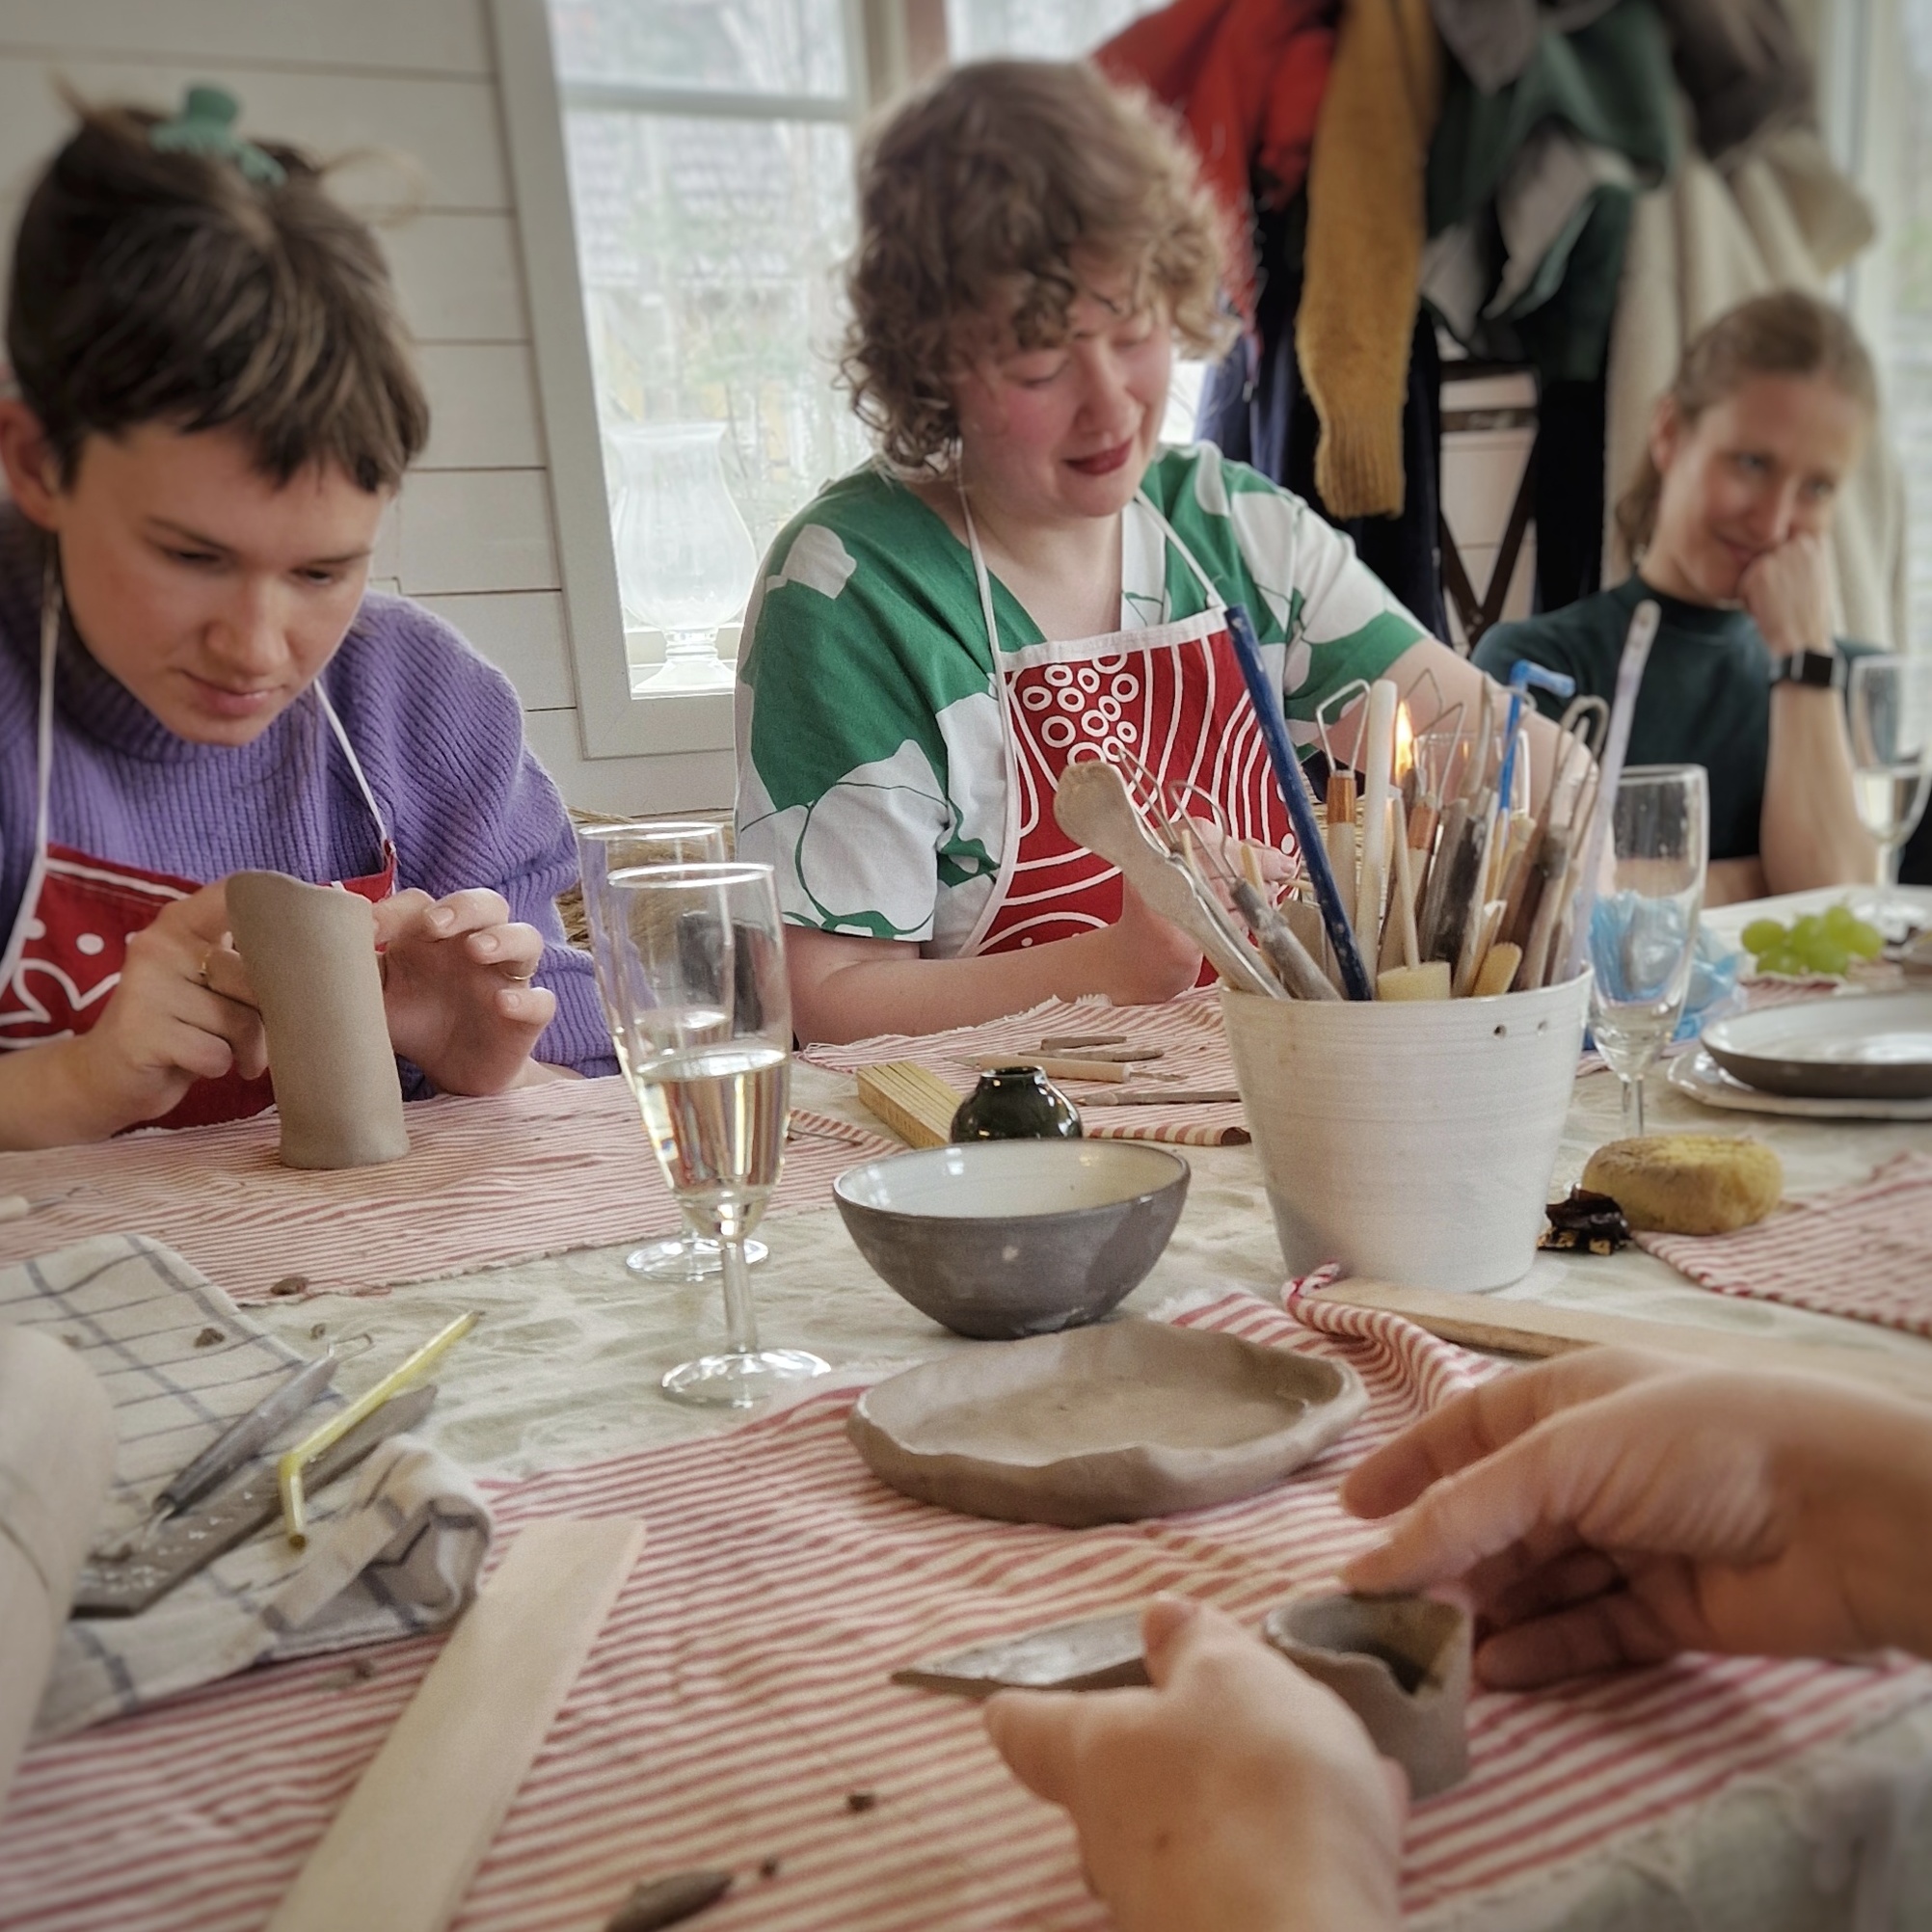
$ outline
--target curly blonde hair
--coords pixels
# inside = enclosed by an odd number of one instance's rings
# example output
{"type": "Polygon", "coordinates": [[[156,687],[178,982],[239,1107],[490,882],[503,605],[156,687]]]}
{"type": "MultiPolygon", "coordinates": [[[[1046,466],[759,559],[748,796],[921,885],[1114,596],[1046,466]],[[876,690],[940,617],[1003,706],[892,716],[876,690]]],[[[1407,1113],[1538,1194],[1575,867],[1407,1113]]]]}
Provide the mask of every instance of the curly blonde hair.
{"type": "Polygon", "coordinates": [[[1055,346],[1067,336],[1070,309],[1096,273],[1128,275],[1135,302],[1164,300],[1180,342],[1199,356],[1221,352],[1236,332],[1219,301],[1223,258],[1221,222],[1191,151],[1143,97],[1120,91],[1086,64],[992,60],[957,67],[894,112],[866,144],[857,170],[861,236],[845,276],[851,313],[840,367],[887,467],[903,474],[945,473],[956,454],[959,427],[948,379],[976,335],[999,331],[1026,350],[1055,346]]]}

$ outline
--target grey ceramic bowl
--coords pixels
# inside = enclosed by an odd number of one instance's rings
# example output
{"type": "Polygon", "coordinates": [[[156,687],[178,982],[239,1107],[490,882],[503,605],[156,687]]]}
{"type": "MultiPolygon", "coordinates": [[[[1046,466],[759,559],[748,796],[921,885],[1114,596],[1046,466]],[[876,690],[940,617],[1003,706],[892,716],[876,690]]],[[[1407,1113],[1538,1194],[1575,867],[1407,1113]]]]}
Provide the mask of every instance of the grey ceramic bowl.
{"type": "Polygon", "coordinates": [[[835,1181],[835,1198],[847,1228],[868,1263],[912,1305],[958,1334],[1006,1340],[1091,1323],[1110,1312],[1145,1277],[1171,1236],[1185,1200],[1191,1170],[1184,1160],[1158,1145],[1104,1140],[1028,1140],[977,1142],[911,1152],[851,1167],[835,1181]]]}

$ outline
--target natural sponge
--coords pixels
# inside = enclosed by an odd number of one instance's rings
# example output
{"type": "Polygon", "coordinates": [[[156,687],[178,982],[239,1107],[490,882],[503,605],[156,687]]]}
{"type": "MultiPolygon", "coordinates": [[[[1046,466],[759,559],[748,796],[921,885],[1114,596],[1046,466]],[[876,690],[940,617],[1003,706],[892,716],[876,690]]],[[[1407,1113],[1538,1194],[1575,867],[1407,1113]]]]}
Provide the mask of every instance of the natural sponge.
{"type": "Polygon", "coordinates": [[[1780,1202],[1783,1186],[1782,1165],[1773,1148],[1750,1138],[1683,1134],[1622,1140],[1606,1143],[1593,1154],[1583,1173],[1583,1187],[1614,1197],[1633,1229],[1699,1235],[1727,1233],[1761,1221],[1780,1202]]]}

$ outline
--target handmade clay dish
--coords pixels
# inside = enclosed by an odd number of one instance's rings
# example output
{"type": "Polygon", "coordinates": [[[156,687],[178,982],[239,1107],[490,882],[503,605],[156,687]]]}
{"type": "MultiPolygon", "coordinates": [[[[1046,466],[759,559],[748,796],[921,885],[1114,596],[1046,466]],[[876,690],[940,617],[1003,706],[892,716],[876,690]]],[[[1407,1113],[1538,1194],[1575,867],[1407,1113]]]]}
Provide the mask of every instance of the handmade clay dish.
{"type": "Polygon", "coordinates": [[[866,1261],[913,1306],[957,1333],[975,1338],[1003,1339],[1048,1333],[1096,1320],[1113,1310],[1147,1275],[1171,1236],[1186,1197],[1190,1172],[1187,1162],[1160,1147],[1117,1140],[988,1140],[910,1152],[846,1169],[833,1184],[839,1211],[866,1261]]]}
{"type": "Polygon", "coordinates": [[[1263,1489],[1307,1462],[1345,1433],[1367,1407],[1367,1391],[1351,1368],[1320,1357],[1258,1346],[1235,1337],[1130,1318],[1103,1326],[1019,1341],[920,1364],[866,1390],[848,1418],[849,1436],[873,1473],[910,1497],[972,1515],[1074,1528],[1158,1516],[1224,1502],[1263,1489]]]}
{"type": "Polygon", "coordinates": [[[1468,1769],[1465,1717],[1471,1668],[1471,1623],[1467,1612],[1457,1605],[1419,1596],[1377,1597],[1327,1594],[1292,1598],[1270,1614],[1262,1627],[1268,1643],[1344,1698],[1363,1723],[1380,1753],[1404,1765],[1413,1797],[1424,1798],[1459,1783],[1468,1769]]]}
{"type": "Polygon", "coordinates": [[[1857,1100],[1823,1099],[1765,1092],[1733,1078],[1705,1051],[1683,1054],[1668,1062],[1667,1083],[1676,1090],[1706,1106],[1727,1111],[1805,1118],[1932,1120],[1932,1097],[1916,1100],[1863,1099],[1857,1100]]]}
{"type": "Polygon", "coordinates": [[[1704,1029],[1704,1050],[1733,1078],[1763,1091],[1812,1098],[1847,1100],[1906,1100],[1932,1097],[1932,990],[1870,995],[1805,1003],[1725,1019],[1704,1029]]]}

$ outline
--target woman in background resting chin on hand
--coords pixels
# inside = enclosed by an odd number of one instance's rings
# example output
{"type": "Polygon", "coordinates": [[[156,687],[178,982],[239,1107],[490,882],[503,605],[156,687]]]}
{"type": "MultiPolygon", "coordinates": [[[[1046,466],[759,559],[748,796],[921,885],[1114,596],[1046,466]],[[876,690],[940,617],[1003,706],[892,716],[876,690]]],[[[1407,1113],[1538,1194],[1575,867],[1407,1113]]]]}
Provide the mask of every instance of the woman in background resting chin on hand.
{"type": "Polygon", "coordinates": [[[244,967],[228,942],[225,879],[242,870],[277,870],[368,898],[384,960],[387,1017],[406,1091],[485,1093],[558,1072],[614,1072],[585,959],[564,947],[553,898],[576,874],[562,801],[524,746],[515,692],[443,623],[401,599],[365,594],[378,523],[428,432],[427,409],[374,237],[325,194],[317,169],[294,150],[242,141],[200,91],[177,122],[133,109],[92,109],[32,191],[14,249],[6,343],[18,396],[0,400],[0,457],[13,503],[0,503],[0,1149],[96,1140],[140,1123],[186,1127],[247,1116],[271,1104],[263,1033],[244,967]]]}
{"type": "MultiPolygon", "coordinates": [[[[1628,1351],[1593,1349],[1499,1378],[1444,1405],[1355,1467],[1341,1499],[1358,1516],[1395,1517],[1386,1540],[1344,1567],[1347,1587],[1375,1594],[1461,1585],[1488,1631],[1474,1657],[1479,1680],[1519,1691],[1583,1673],[1661,1662],[1683,1651],[1836,1657],[1892,1648],[1932,1658],[1932,1416],[1921,1407],[1820,1378],[1725,1372],[1628,1351]]],[[[1162,1598],[1145,1615],[1149,1689],[1076,1694],[1004,1692],[985,1707],[990,1736],[1023,1784],[1072,1813],[1089,1881],[1122,1932],[1395,1932],[1405,1784],[1339,1699],[1218,1613],[1162,1598]]]]}

